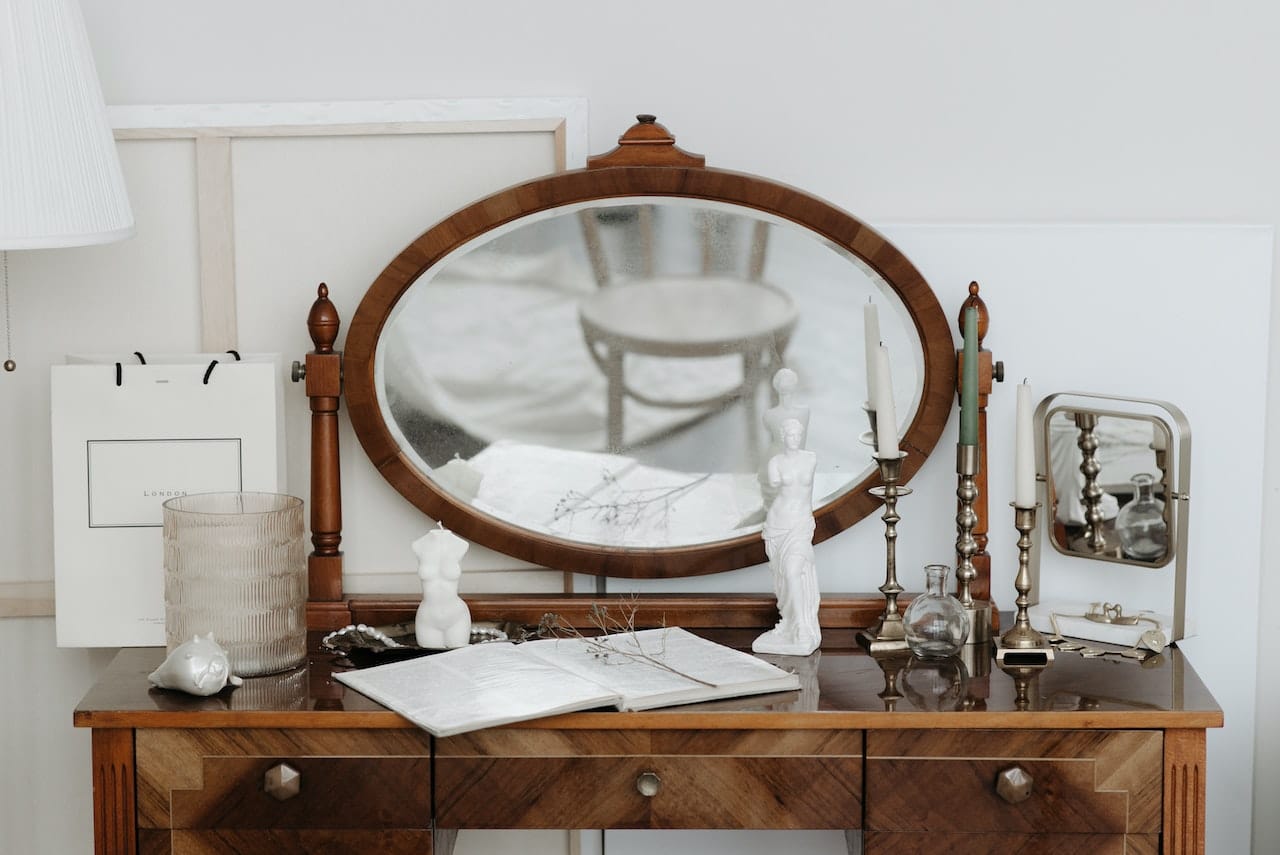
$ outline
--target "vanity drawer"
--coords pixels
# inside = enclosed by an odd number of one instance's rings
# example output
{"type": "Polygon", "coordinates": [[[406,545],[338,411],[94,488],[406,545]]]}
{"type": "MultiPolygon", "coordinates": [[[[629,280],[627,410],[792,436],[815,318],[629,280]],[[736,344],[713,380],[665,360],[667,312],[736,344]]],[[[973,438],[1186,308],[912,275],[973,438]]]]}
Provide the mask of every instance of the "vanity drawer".
{"type": "Polygon", "coordinates": [[[962,731],[931,730],[925,731],[872,731],[867,736],[866,800],[869,853],[880,832],[893,832],[893,852],[917,851],[906,845],[912,838],[946,834],[956,852],[992,850],[962,846],[974,834],[990,841],[1006,840],[1000,851],[1020,851],[1017,841],[1029,835],[1038,839],[1028,851],[1109,851],[1115,841],[1085,847],[1083,835],[1119,836],[1120,853],[1127,834],[1133,841],[1129,851],[1142,851],[1143,838],[1161,833],[1163,734],[1159,731],[962,731]],[[1029,793],[1007,785],[1003,796],[996,782],[1004,771],[1020,768],[1029,782],[1029,793]]]}
{"type": "Polygon", "coordinates": [[[431,829],[431,765],[429,736],[416,731],[304,730],[179,730],[149,729],[136,732],[137,808],[140,844],[171,838],[174,852],[257,851],[245,841],[260,841],[280,852],[307,851],[306,839],[378,842],[381,851],[401,851],[396,841],[419,841],[431,829]],[[282,767],[295,786],[273,794],[267,783],[268,772],[282,767]]]}
{"type": "Polygon", "coordinates": [[[857,828],[861,825],[862,732],[812,731],[569,731],[499,729],[438,740],[436,770],[437,825],[444,828],[857,828]]]}

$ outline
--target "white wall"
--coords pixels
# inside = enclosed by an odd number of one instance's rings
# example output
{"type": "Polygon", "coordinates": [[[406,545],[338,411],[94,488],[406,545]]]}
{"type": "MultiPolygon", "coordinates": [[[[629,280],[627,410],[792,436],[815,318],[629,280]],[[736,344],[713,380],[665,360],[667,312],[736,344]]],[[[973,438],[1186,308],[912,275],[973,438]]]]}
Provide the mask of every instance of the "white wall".
{"type": "MultiPolygon", "coordinates": [[[[375,5],[326,0],[218,3],[82,0],[107,100],[113,104],[414,98],[492,95],[582,95],[590,99],[592,151],[607,149],[635,112],[654,112],[693,150],[709,153],[713,165],[765,174],[816,192],[871,222],[1198,221],[1274,224],[1280,220],[1280,117],[1272,107],[1280,10],[1262,2],[1125,4],[1095,0],[1053,5],[984,0],[961,4],[841,2],[799,4],[650,2],[642,8],[565,0],[433,3],[387,0],[375,5]]],[[[0,621],[0,678],[6,688],[59,687],[34,696],[39,712],[19,718],[33,738],[4,746],[8,769],[49,768],[80,807],[87,804],[87,739],[67,728],[72,703],[100,665],[92,655],[54,652],[49,620],[0,621]]],[[[83,809],[68,823],[66,798],[30,798],[25,777],[0,777],[0,802],[31,804],[34,851],[85,851],[89,837],[83,809]]],[[[1279,851],[1280,731],[1259,726],[1254,851],[1279,851]]],[[[1261,468],[1265,519],[1280,509],[1280,443],[1241,448],[1238,468],[1203,476],[1238,480],[1244,494],[1255,494],[1261,468]]],[[[1263,572],[1261,590],[1228,590],[1222,601],[1248,609],[1263,604],[1258,663],[1280,653],[1280,583],[1263,572]]],[[[1211,852],[1246,852],[1246,832],[1210,818],[1211,852]]],[[[1211,282],[1202,290],[1160,295],[1187,304],[1187,328],[1193,326],[1196,302],[1217,298],[1211,282]]],[[[1280,693],[1259,665],[1258,710],[1275,709],[1280,693]]],[[[1280,415],[1280,385],[1268,384],[1269,425],[1280,415]]],[[[1275,531],[1263,535],[1264,557],[1278,545],[1275,531]]],[[[1222,389],[1230,388],[1231,366],[1223,365],[1222,389]]],[[[1280,307],[1273,307],[1270,328],[1274,339],[1280,307]]]]}

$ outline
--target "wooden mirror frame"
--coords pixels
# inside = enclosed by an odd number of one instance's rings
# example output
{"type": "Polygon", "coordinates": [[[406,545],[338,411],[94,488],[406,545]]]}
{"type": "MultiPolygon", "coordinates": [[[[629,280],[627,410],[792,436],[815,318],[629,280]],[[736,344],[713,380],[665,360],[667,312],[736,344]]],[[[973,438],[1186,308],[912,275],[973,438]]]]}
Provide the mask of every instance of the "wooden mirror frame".
{"type": "MultiPolygon", "coordinates": [[[[343,354],[335,350],[339,319],[323,288],[307,322],[317,349],[308,355],[305,374],[313,411],[312,512],[311,600],[317,605],[342,600],[340,491],[337,462],[337,410],[344,391],[357,437],[379,473],[414,505],[461,536],[514,557],[558,570],[624,578],[668,578],[721,572],[767,561],[759,532],[713,543],[650,550],[582,544],[536,533],[475,512],[421,475],[403,456],[378,407],[373,362],[380,333],[397,301],[424,272],[463,244],[496,227],[545,210],[598,199],[653,196],[708,200],[754,209],[794,223],[855,255],[884,278],[906,307],[922,344],[924,368],[919,406],[899,445],[908,453],[903,469],[904,483],[918,471],[940,438],[955,400],[957,356],[947,318],[933,291],[909,260],[879,233],[848,213],[802,191],[752,175],[708,168],[703,157],[680,150],[670,134],[650,116],[641,116],[610,153],[588,159],[588,167],[522,183],[463,208],[424,233],[397,256],[374,281],[356,310],[343,354]]],[[[867,491],[880,480],[874,469],[861,483],[815,511],[815,543],[835,535],[881,506],[867,491]]]]}

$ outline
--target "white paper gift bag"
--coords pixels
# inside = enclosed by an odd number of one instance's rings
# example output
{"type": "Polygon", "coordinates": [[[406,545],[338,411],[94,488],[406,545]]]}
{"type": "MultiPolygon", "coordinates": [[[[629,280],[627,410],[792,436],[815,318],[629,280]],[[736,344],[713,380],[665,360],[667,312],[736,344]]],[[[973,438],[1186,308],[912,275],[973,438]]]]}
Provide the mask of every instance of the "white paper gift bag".
{"type": "Polygon", "coordinates": [[[282,492],[284,487],[283,367],[279,354],[245,354],[238,362],[233,354],[146,356],[144,365],[133,356],[67,356],[67,364],[51,367],[53,508],[57,645],[73,647],[164,645],[162,502],[175,495],[229,491],[282,492]]]}

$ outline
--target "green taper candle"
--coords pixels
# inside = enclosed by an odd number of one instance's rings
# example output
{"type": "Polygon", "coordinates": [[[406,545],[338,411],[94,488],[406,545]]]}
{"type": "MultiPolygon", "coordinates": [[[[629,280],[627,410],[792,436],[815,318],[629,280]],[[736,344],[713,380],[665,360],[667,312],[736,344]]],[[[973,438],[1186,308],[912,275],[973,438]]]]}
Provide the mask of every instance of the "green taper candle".
{"type": "Polygon", "coordinates": [[[963,361],[961,391],[960,445],[976,445],[978,441],[978,358],[977,308],[971,306],[965,309],[963,361]]]}

